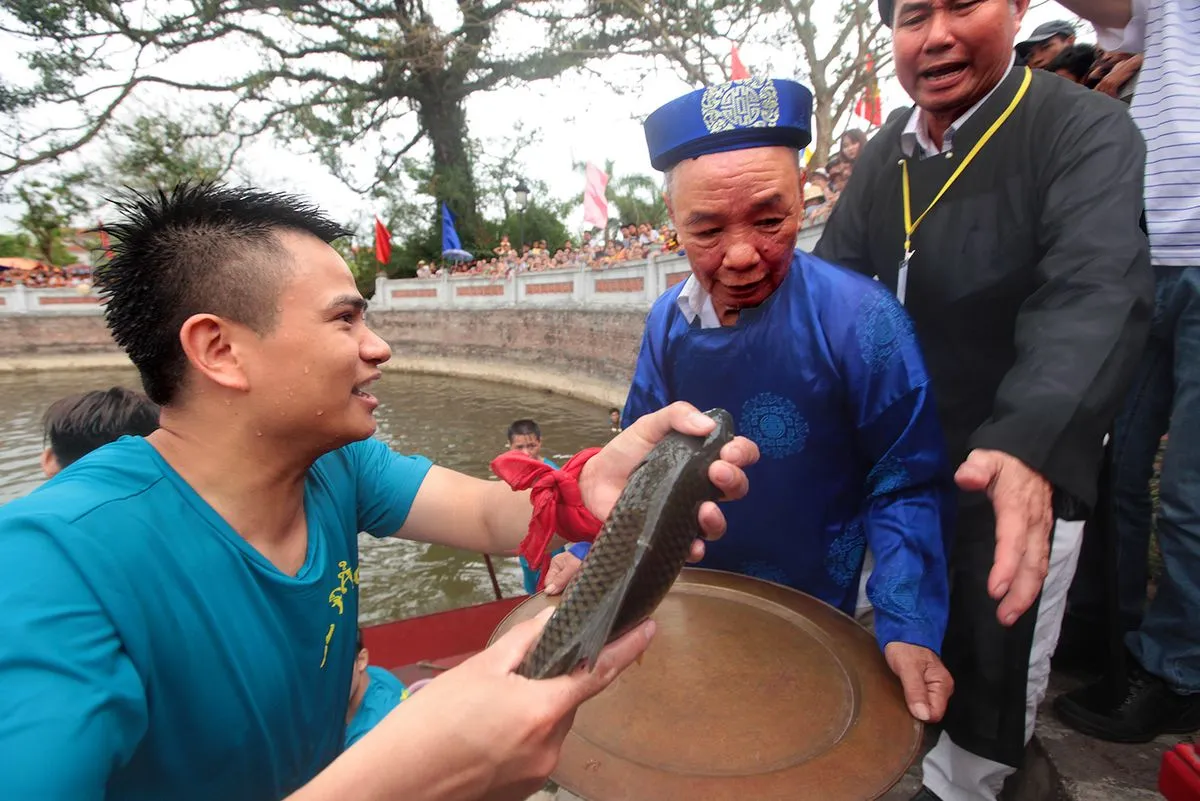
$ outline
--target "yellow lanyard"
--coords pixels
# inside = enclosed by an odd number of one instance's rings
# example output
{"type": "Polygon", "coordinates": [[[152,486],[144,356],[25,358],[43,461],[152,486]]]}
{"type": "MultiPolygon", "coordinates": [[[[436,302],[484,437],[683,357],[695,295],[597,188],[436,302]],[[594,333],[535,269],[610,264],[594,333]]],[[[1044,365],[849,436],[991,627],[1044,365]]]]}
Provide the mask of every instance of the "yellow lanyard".
{"type": "Polygon", "coordinates": [[[1024,96],[1032,78],[1032,71],[1026,66],[1023,81],[1018,91],[1008,106],[971,149],[928,206],[914,222],[912,216],[910,190],[906,159],[901,159],[905,230],[904,259],[901,269],[903,274],[898,278],[897,295],[903,305],[908,263],[914,252],[911,247],[912,235],[923,220],[950,188],[984,146],[1012,114],[1024,96]]]}

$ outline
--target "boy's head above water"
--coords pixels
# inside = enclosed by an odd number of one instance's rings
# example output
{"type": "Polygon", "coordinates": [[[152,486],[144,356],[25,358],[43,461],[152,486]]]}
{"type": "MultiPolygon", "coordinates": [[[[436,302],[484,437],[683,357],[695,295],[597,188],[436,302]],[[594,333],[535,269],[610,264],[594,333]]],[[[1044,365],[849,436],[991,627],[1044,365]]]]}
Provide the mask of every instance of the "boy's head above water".
{"type": "Polygon", "coordinates": [[[541,430],[537,423],[530,419],[521,419],[513,422],[508,428],[507,437],[510,450],[520,451],[533,458],[540,458],[541,444],[541,430]]]}

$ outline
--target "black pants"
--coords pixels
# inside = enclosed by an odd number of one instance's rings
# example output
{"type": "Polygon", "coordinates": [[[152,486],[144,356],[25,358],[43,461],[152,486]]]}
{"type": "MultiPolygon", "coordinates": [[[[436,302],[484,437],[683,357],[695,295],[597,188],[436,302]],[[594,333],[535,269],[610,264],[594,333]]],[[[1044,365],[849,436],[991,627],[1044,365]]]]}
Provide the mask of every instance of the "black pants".
{"type": "Polygon", "coordinates": [[[944,721],[944,730],[958,746],[979,756],[1018,768],[1024,752],[1027,677],[1040,598],[1011,627],[1002,626],[997,617],[998,602],[989,596],[986,585],[995,559],[995,522],[991,503],[983,495],[961,494],[953,548],[950,561],[951,583],[950,614],[942,657],[956,684],[944,721]]]}

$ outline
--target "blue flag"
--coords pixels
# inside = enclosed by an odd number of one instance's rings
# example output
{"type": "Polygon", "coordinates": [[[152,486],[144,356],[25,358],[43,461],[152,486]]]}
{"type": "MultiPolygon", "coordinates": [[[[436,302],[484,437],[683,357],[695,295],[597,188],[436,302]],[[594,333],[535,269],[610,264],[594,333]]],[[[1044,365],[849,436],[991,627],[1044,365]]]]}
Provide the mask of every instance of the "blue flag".
{"type": "Polygon", "coordinates": [[[442,204],[442,248],[443,252],[454,250],[462,250],[462,246],[461,241],[455,227],[456,217],[444,201],[442,204]]]}

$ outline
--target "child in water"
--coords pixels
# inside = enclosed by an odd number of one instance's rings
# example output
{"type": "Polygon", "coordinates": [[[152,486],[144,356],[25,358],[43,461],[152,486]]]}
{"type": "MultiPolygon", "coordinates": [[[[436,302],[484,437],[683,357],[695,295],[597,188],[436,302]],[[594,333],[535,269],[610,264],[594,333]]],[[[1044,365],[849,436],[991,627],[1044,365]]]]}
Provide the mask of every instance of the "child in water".
{"type": "MultiPolygon", "coordinates": [[[[560,469],[558,465],[550,459],[541,457],[542,438],[540,426],[532,419],[521,419],[513,422],[508,428],[507,437],[509,450],[521,451],[532,458],[537,459],[555,469],[560,469]]],[[[524,557],[518,557],[522,569],[524,590],[529,595],[537,592],[539,574],[532,569],[524,557]]],[[[551,558],[564,550],[560,548],[552,552],[551,558]]]]}

